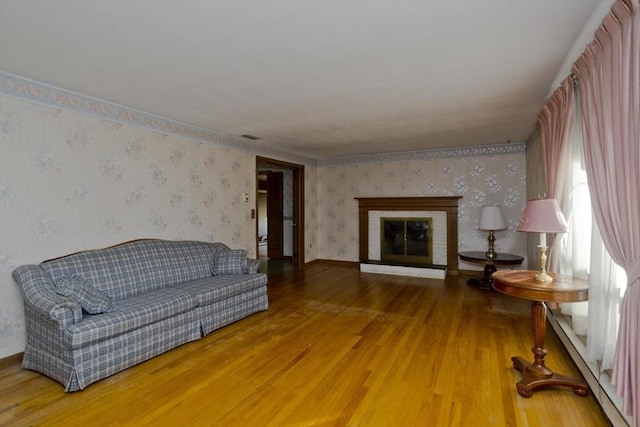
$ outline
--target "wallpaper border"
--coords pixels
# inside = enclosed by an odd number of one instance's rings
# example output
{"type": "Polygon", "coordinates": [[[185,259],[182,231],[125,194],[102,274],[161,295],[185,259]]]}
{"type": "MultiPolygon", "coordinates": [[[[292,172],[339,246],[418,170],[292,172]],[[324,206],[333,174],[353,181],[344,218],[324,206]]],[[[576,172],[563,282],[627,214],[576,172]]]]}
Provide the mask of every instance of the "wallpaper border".
{"type": "Polygon", "coordinates": [[[64,109],[83,114],[145,128],[155,131],[188,138],[202,142],[211,143],[260,155],[308,165],[317,165],[316,160],[310,158],[263,147],[251,141],[159,116],[129,107],[54,86],[49,84],[13,74],[0,69],[0,94],[14,97],[18,99],[55,108],[64,109]]]}
{"type": "Polygon", "coordinates": [[[476,146],[449,148],[406,152],[386,153],[318,160],[318,166],[332,166],[359,163],[367,163],[397,161],[424,160],[457,157],[468,157],[485,155],[502,155],[518,153],[524,153],[526,148],[525,142],[512,143],[476,146]]]}

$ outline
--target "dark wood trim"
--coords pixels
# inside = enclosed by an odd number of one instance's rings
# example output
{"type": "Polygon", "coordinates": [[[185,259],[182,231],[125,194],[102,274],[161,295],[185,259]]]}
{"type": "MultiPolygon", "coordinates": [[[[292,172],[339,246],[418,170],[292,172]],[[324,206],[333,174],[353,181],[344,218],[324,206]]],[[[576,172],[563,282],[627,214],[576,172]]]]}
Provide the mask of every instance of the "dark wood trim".
{"type": "Polygon", "coordinates": [[[366,263],[368,260],[368,218],[370,210],[395,211],[443,211],[447,213],[447,275],[458,275],[458,201],[463,196],[453,196],[451,197],[387,197],[355,198],[359,203],[359,258],[361,263],[366,263]]]}
{"type": "Polygon", "coordinates": [[[2,358],[0,360],[0,369],[3,369],[8,367],[17,365],[19,366],[21,365],[24,354],[25,353],[21,352],[16,354],[2,358]]]}
{"type": "MultiPolygon", "coordinates": [[[[305,166],[284,161],[258,156],[256,156],[256,211],[257,209],[257,194],[259,190],[259,180],[260,166],[266,164],[273,164],[293,171],[293,199],[294,207],[293,254],[293,266],[297,268],[305,264],[305,202],[305,182],[304,178],[305,172],[305,166]]],[[[258,254],[258,222],[256,217],[255,225],[256,243],[256,254],[258,254]]]]}
{"type": "Polygon", "coordinates": [[[305,171],[304,166],[300,166],[294,169],[293,183],[294,187],[294,200],[296,201],[294,204],[294,222],[295,220],[293,237],[295,241],[293,247],[294,253],[293,262],[293,266],[297,268],[303,265],[305,261],[305,178],[304,180],[305,171]]]}
{"type": "Polygon", "coordinates": [[[322,264],[334,266],[350,267],[355,268],[359,268],[360,263],[351,261],[334,260],[324,259],[315,259],[306,263],[305,262],[305,267],[309,267],[318,264],[322,264]]]}
{"type": "Polygon", "coordinates": [[[477,277],[483,273],[483,271],[481,270],[475,270],[459,269],[458,271],[458,275],[462,277],[474,278],[477,277]]]}

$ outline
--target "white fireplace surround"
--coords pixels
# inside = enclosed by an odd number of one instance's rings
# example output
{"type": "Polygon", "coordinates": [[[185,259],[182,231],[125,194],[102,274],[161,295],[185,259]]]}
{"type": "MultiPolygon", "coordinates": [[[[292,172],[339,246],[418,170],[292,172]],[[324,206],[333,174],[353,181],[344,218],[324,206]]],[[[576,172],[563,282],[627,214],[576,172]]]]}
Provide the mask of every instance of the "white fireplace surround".
{"type": "MultiPolygon", "coordinates": [[[[380,237],[381,229],[380,222],[382,217],[405,218],[409,217],[424,218],[432,218],[432,244],[433,256],[432,260],[433,264],[445,266],[447,263],[447,213],[443,211],[393,211],[371,210],[368,213],[368,259],[374,261],[381,261],[381,241],[380,237]]],[[[410,267],[391,265],[362,263],[359,268],[363,272],[408,276],[444,279],[446,274],[444,269],[410,267]]]]}
{"type": "Polygon", "coordinates": [[[403,218],[432,218],[432,248],[433,252],[432,263],[445,266],[447,262],[447,216],[446,212],[440,211],[388,211],[370,210],[368,220],[368,260],[381,261],[381,229],[380,222],[382,217],[403,218]]]}

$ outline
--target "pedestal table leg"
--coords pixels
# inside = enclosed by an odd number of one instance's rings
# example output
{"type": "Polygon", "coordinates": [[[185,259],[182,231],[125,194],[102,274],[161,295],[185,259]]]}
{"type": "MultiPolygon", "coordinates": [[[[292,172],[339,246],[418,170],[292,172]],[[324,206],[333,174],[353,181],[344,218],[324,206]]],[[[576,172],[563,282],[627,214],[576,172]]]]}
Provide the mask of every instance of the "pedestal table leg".
{"type": "Polygon", "coordinates": [[[482,287],[485,289],[492,290],[493,280],[491,276],[497,269],[493,263],[494,262],[490,262],[485,265],[483,273],[483,278],[481,279],[482,287]]]}
{"type": "Polygon", "coordinates": [[[534,347],[531,349],[534,354],[534,363],[529,363],[520,357],[512,357],[513,367],[524,374],[523,378],[516,384],[517,392],[524,397],[530,397],[534,390],[541,387],[552,386],[568,386],[573,388],[574,393],[579,395],[586,396],[588,392],[588,388],[585,382],[578,379],[571,378],[556,374],[545,366],[545,358],[547,351],[544,347],[544,342],[546,331],[546,306],[544,302],[535,300],[532,304],[532,318],[534,342],[534,347]]]}

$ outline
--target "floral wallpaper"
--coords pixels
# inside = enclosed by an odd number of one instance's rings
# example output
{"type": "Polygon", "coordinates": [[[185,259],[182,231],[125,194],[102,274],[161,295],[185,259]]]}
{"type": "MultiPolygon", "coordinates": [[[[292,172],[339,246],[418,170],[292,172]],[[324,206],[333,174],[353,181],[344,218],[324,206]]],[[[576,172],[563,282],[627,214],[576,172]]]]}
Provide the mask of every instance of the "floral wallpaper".
{"type": "MultiPolygon", "coordinates": [[[[515,230],[526,201],[526,173],[524,145],[518,144],[507,150],[495,150],[491,147],[466,150],[457,156],[428,156],[427,152],[415,153],[414,158],[404,153],[398,161],[392,156],[370,156],[377,161],[369,161],[364,157],[352,161],[322,162],[318,170],[318,258],[339,260],[358,261],[358,204],[354,197],[401,197],[462,196],[459,202],[458,251],[487,250],[487,232],[477,230],[481,207],[485,205],[500,205],[508,225],[508,230],[496,232],[495,250],[526,256],[526,237],[515,230]]],[[[476,265],[460,262],[460,269],[473,270],[482,268],[476,265]]]]}
{"type": "MultiPolygon", "coordinates": [[[[138,238],[187,239],[224,242],[232,247],[245,249],[255,257],[256,220],[251,218],[251,209],[256,207],[255,168],[255,153],[170,133],[163,132],[61,108],[36,104],[9,96],[0,96],[0,358],[24,351],[24,323],[21,293],[10,273],[21,264],[36,264],[48,259],[86,249],[99,248],[138,238]],[[242,200],[244,192],[250,195],[249,203],[242,200]]],[[[316,168],[312,165],[304,176],[313,187],[316,168]]],[[[313,235],[308,241],[315,246],[315,221],[306,222],[313,235]]],[[[307,257],[316,253],[308,250],[307,257]]]]}

